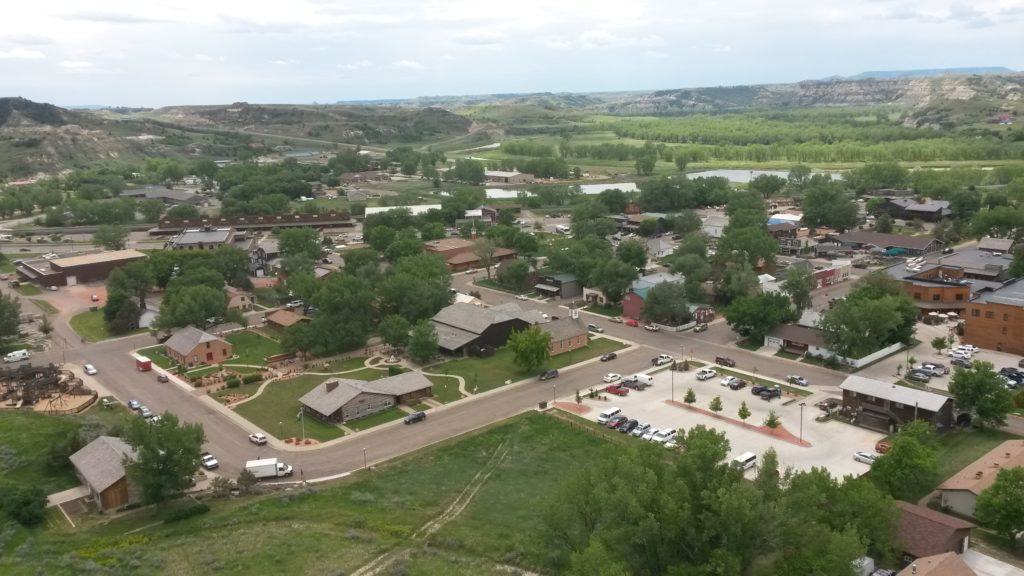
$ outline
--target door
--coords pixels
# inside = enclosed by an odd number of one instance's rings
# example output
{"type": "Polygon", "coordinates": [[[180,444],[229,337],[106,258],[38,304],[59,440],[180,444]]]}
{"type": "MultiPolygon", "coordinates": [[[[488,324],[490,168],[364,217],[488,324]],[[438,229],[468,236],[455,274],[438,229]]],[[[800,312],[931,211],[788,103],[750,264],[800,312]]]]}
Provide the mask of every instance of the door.
{"type": "Polygon", "coordinates": [[[66,282],[67,286],[73,286],[77,285],[77,276],[70,275],[72,276],[66,276],[66,282]]]}

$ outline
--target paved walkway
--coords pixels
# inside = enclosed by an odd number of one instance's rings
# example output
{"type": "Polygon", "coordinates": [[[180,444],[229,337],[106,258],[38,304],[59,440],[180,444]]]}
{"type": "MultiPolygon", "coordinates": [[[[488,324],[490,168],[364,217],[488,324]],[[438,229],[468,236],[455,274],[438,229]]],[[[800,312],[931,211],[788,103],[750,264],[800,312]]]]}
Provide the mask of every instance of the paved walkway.
{"type": "Polygon", "coordinates": [[[52,494],[47,496],[47,507],[51,507],[66,503],[88,496],[90,492],[87,486],[81,485],[73,488],[52,494]]]}

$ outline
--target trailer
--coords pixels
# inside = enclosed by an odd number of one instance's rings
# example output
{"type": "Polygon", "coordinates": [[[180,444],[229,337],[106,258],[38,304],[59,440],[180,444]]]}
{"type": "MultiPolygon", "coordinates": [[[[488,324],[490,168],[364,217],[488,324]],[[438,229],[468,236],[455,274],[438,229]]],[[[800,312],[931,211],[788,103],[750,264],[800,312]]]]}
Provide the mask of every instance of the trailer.
{"type": "Polygon", "coordinates": [[[152,360],[145,356],[139,355],[135,355],[134,357],[137,370],[141,372],[149,372],[152,368],[152,360]]]}

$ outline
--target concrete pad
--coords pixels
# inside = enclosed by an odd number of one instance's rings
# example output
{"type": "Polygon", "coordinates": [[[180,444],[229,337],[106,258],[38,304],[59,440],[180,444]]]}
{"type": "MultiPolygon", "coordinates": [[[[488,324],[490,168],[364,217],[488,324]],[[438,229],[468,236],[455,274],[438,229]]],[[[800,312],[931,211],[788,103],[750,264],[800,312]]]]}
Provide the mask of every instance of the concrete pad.
{"type": "Polygon", "coordinates": [[[974,549],[969,549],[961,555],[964,562],[980,576],[1024,576],[1024,570],[1001,561],[981,553],[974,549]]]}
{"type": "MultiPolygon", "coordinates": [[[[823,413],[805,398],[790,402],[786,405],[779,399],[767,402],[751,394],[749,386],[735,391],[720,385],[721,376],[702,382],[696,380],[694,369],[688,372],[663,371],[654,375],[655,385],[641,392],[633,390],[625,398],[604,393],[608,400],[584,399],[584,404],[593,408],[584,418],[595,421],[600,413],[611,406],[621,408],[623,414],[657,428],[691,428],[699,424],[724,432],[730,442],[730,459],[748,450],[761,456],[770,446],[777,451],[781,467],[791,467],[797,470],[808,470],[814,466],[827,468],[836,478],[851,475],[859,476],[868,471],[868,465],[854,461],[852,456],[855,451],[873,452],[875,442],[882,438],[882,434],[836,421],[816,422],[815,418],[823,413]],[[693,388],[698,400],[693,405],[707,410],[714,397],[719,396],[724,407],[720,415],[739,420],[737,413],[742,402],[746,402],[751,415],[746,422],[755,426],[761,425],[771,409],[775,411],[788,431],[812,444],[805,447],[691,410],[666,403],[672,397],[681,404],[688,388],[693,388]],[[800,402],[804,402],[802,425],[800,402]]],[[[747,474],[753,477],[753,470],[747,474]]]]}

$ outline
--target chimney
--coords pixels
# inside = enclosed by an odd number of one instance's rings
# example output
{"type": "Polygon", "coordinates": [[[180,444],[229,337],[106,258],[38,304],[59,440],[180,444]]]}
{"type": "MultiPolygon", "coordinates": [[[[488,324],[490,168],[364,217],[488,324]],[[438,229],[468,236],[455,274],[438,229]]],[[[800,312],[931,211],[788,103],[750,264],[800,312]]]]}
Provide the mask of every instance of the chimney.
{"type": "Polygon", "coordinates": [[[326,383],[326,392],[330,393],[338,387],[338,381],[334,380],[333,380],[326,383]]]}

